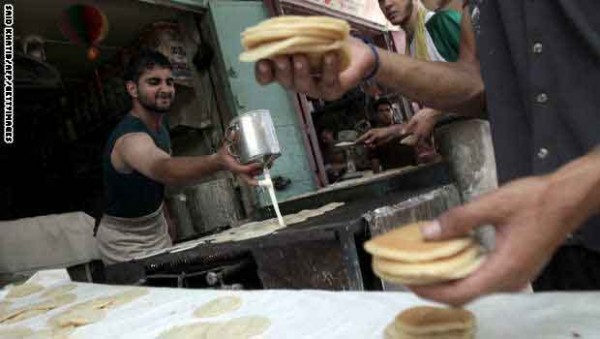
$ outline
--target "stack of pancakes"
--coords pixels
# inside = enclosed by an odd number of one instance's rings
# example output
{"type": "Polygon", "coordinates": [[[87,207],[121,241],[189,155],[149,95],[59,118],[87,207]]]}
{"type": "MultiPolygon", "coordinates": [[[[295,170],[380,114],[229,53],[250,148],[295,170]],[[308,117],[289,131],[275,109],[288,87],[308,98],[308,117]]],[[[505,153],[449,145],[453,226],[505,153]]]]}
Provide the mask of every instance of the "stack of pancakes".
{"type": "Polygon", "coordinates": [[[474,337],[475,321],[475,317],[470,311],[463,309],[444,308],[425,306],[421,306],[408,309],[397,315],[393,322],[387,326],[384,333],[386,339],[469,339],[474,337]]]}
{"type": "Polygon", "coordinates": [[[266,20],[255,26],[246,29],[241,35],[241,43],[245,50],[240,56],[240,61],[247,62],[255,62],[261,59],[267,59],[282,55],[299,54],[305,54],[309,59],[310,65],[313,70],[319,70],[322,62],[323,53],[332,52],[338,53],[339,69],[341,71],[347,68],[350,62],[350,55],[346,43],[350,30],[350,26],[346,21],[334,18],[322,16],[280,16],[266,20]]]}
{"type": "Polygon", "coordinates": [[[372,267],[376,275],[382,279],[391,283],[407,285],[423,285],[440,283],[465,277],[477,269],[483,260],[483,250],[473,238],[467,237],[441,241],[424,241],[420,231],[421,222],[400,227],[385,234],[376,237],[365,243],[364,247],[367,252],[373,255],[372,267]]]}

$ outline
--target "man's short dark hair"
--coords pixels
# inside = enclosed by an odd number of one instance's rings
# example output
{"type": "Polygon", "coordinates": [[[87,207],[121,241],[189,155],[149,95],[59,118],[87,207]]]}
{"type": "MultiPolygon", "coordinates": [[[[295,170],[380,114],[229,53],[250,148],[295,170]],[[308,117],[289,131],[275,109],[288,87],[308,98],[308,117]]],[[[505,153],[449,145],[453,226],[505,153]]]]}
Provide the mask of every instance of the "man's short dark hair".
{"type": "Polygon", "coordinates": [[[172,65],[166,56],[159,52],[151,49],[143,49],[136,53],[129,62],[125,70],[124,77],[124,81],[132,81],[137,83],[144,71],[152,69],[157,66],[164,68],[172,69],[172,65]]]}
{"type": "Polygon", "coordinates": [[[334,132],[332,128],[326,127],[324,127],[320,130],[319,135],[320,135],[324,132],[329,132],[333,134],[334,132]]]}

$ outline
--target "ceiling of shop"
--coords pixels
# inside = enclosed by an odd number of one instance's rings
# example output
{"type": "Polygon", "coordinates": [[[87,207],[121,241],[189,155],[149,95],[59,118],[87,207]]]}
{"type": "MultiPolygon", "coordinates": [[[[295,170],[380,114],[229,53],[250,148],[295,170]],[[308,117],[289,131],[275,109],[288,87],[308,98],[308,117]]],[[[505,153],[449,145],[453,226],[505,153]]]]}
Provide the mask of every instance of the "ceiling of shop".
{"type": "MultiPolygon", "coordinates": [[[[64,81],[76,81],[84,77],[89,77],[93,72],[94,64],[86,59],[86,48],[69,42],[60,31],[59,24],[61,12],[69,6],[76,3],[97,5],[105,14],[109,22],[109,32],[104,41],[100,43],[100,57],[95,63],[101,63],[109,59],[120,48],[131,44],[146,25],[161,20],[172,20],[176,18],[177,11],[166,7],[153,5],[134,0],[109,0],[95,1],[83,0],[79,1],[69,0],[19,0],[15,5],[15,32],[18,39],[32,34],[38,35],[47,40],[45,44],[46,61],[58,69],[64,81]]],[[[19,39],[16,46],[20,46],[19,39]]]]}

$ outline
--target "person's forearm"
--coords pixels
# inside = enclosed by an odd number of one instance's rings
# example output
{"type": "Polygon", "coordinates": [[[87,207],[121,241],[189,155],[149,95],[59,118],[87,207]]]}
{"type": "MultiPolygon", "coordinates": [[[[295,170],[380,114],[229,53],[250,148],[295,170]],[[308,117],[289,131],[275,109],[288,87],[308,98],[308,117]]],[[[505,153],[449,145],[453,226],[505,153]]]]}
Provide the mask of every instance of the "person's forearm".
{"type": "Polygon", "coordinates": [[[444,116],[445,113],[439,110],[429,107],[425,107],[426,109],[429,108],[430,111],[428,112],[429,116],[430,116],[436,119],[439,119],[444,116]]]}
{"type": "Polygon", "coordinates": [[[549,175],[549,190],[548,199],[557,199],[562,203],[556,208],[565,210],[570,212],[566,213],[564,222],[572,231],[594,214],[600,213],[600,150],[596,149],[588,154],[569,163],[553,173],[549,175]]]}
{"type": "Polygon", "coordinates": [[[436,122],[446,116],[446,113],[443,112],[439,110],[429,107],[425,107],[418,112],[419,113],[425,111],[428,117],[435,120],[436,122]]]}
{"type": "Polygon", "coordinates": [[[398,139],[404,136],[404,132],[405,126],[402,124],[394,124],[392,125],[387,127],[391,133],[390,133],[392,137],[392,140],[398,139]]]}
{"type": "Polygon", "coordinates": [[[205,177],[213,174],[224,169],[223,165],[219,162],[217,154],[213,154],[207,156],[185,157],[173,157],[165,159],[158,164],[156,170],[163,183],[169,185],[174,185],[189,184],[197,181],[205,177]]]}
{"type": "Polygon", "coordinates": [[[400,93],[411,100],[420,102],[429,107],[444,111],[449,111],[463,115],[478,115],[484,109],[484,86],[477,66],[470,64],[457,62],[453,63],[433,62],[425,62],[397,54],[380,50],[380,68],[377,74],[377,81],[383,86],[400,93]]]}

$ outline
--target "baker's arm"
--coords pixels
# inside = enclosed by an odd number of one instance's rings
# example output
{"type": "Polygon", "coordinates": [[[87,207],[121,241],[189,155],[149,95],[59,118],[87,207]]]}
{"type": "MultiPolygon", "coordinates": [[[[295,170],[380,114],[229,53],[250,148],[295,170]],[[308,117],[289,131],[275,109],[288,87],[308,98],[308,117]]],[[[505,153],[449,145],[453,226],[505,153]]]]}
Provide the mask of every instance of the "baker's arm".
{"type": "Polygon", "coordinates": [[[202,178],[222,170],[227,170],[239,175],[250,184],[257,184],[252,176],[260,170],[260,165],[241,165],[229,154],[224,146],[215,154],[205,156],[183,157],[172,157],[154,144],[150,136],[144,133],[130,133],[119,138],[115,144],[111,156],[111,160],[114,167],[123,171],[129,171],[133,169],[154,180],[169,185],[177,185],[194,183],[202,178]]]}

